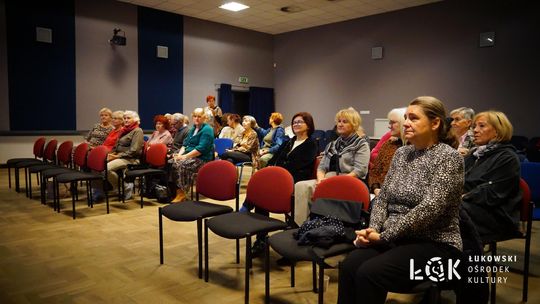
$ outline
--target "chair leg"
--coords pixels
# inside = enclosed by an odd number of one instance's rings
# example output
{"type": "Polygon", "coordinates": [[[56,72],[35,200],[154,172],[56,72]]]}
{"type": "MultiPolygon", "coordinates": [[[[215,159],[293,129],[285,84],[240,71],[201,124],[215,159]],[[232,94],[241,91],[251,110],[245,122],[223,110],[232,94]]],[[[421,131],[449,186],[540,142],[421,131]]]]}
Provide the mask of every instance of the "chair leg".
{"type": "Polygon", "coordinates": [[[75,202],[75,193],[72,193],[72,215],[73,219],[76,219],[75,202]]]}
{"type": "Polygon", "coordinates": [[[270,302],[270,252],[269,247],[268,234],[265,239],[265,262],[264,266],[265,272],[265,304],[269,304],[270,302]]]}
{"type": "Polygon", "coordinates": [[[15,189],[17,193],[20,192],[20,184],[19,169],[17,168],[16,167],[14,171],[15,177],[15,189]]]}
{"type": "Polygon", "coordinates": [[[291,287],[295,287],[295,263],[292,263],[291,266],[290,283],[291,287]]]}
{"type": "Polygon", "coordinates": [[[240,262],[240,240],[238,239],[236,239],[236,264],[239,264],[240,262]]]}
{"type": "Polygon", "coordinates": [[[250,275],[249,277],[251,266],[252,268],[251,253],[251,236],[249,235],[247,236],[246,237],[246,248],[245,275],[245,304],[249,304],[249,281],[250,275]]]}
{"type": "Polygon", "coordinates": [[[59,192],[59,184],[57,180],[55,178],[55,181],[53,185],[53,198],[54,202],[56,205],[56,210],[59,214],[60,212],[60,199],[58,194],[59,192]]]}
{"type": "Polygon", "coordinates": [[[318,292],[317,281],[317,265],[315,261],[312,261],[312,276],[313,288],[313,292],[317,293],[318,292]]]}
{"type": "Polygon", "coordinates": [[[319,278],[318,283],[319,281],[318,294],[318,302],[319,304],[323,304],[324,300],[324,265],[320,264],[319,267],[319,278]]]}
{"type": "MultiPolygon", "coordinates": [[[[491,284],[490,296],[490,302],[491,304],[495,304],[496,302],[496,285],[497,287],[496,280],[496,273],[493,269],[495,265],[495,262],[493,258],[491,264],[492,268],[490,276],[491,277],[490,286],[491,284]]],[[[490,244],[491,248],[491,253],[492,257],[496,256],[497,254],[497,246],[496,242],[492,242],[494,243],[490,244]]]]}
{"type": "Polygon", "coordinates": [[[105,195],[106,203],[106,212],[108,215],[110,211],[109,208],[109,199],[108,192],[105,187],[105,184],[107,180],[105,179],[102,184],[103,186],[103,191],[105,195]]]}
{"type": "Polygon", "coordinates": [[[31,200],[32,198],[32,184],[31,180],[32,180],[30,171],[29,170],[28,182],[27,191],[28,195],[27,195],[31,200]]]}
{"type": "MultiPolygon", "coordinates": [[[[163,247],[163,235],[162,216],[162,207],[159,207],[158,210],[158,214],[159,232],[159,240],[160,258],[160,264],[163,264],[164,262],[163,247]]],[[[199,247],[199,251],[200,253],[200,248],[199,247]]],[[[199,253],[199,256],[200,258],[200,254],[199,253]]]]}
{"type": "MultiPolygon", "coordinates": [[[[143,208],[143,199],[145,192],[146,185],[147,181],[145,176],[143,176],[139,179],[141,179],[140,188],[140,207],[143,208]]],[[[134,192],[134,189],[133,190],[134,192]]]]}
{"type": "Polygon", "coordinates": [[[527,224],[528,226],[527,231],[527,235],[525,241],[525,250],[524,265],[523,282],[522,301],[527,303],[528,299],[528,288],[529,270],[530,256],[531,228],[529,225],[533,224],[529,220],[527,224]]]}
{"type": "Polygon", "coordinates": [[[208,232],[207,219],[205,219],[204,222],[204,262],[205,282],[208,282],[209,276],[209,272],[208,249],[208,232]]]}
{"type": "Polygon", "coordinates": [[[11,168],[8,164],[8,184],[10,190],[12,186],[11,185],[11,168]]]}
{"type": "Polygon", "coordinates": [[[202,218],[198,218],[197,221],[197,231],[198,251],[198,275],[199,279],[202,279],[202,258],[203,260],[202,253],[202,218]]]}

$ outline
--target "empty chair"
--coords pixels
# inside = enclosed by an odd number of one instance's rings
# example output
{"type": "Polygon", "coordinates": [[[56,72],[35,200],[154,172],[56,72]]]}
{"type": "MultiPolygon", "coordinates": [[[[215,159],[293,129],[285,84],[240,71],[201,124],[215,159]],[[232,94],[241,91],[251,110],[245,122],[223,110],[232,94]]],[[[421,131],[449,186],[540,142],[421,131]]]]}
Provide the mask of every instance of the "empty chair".
{"type": "MultiPolygon", "coordinates": [[[[237,173],[235,166],[229,162],[221,160],[217,160],[206,163],[199,171],[196,180],[196,196],[195,201],[185,201],[180,203],[158,208],[159,226],[160,264],[163,264],[164,259],[163,254],[163,234],[162,215],[173,221],[186,222],[197,221],[198,257],[198,272],[199,278],[202,278],[202,219],[226,213],[233,212],[232,208],[226,205],[211,203],[199,200],[199,196],[202,195],[206,198],[221,201],[228,201],[234,199],[237,211],[239,203],[238,198],[239,191],[237,173]],[[215,177],[219,177],[218,181],[215,177]]],[[[238,261],[238,248],[237,246],[237,263],[238,261]]]]}
{"type": "MultiPolygon", "coordinates": [[[[28,180],[28,193],[30,198],[32,198],[32,188],[31,177],[32,173],[37,174],[39,179],[37,180],[41,180],[41,176],[42,172],[48,169],[52,169],[59,168],[58,165],[65,167],[70,165],[73,146],[73,141],[64,141],[59,147],[56,155],[46,155],[50,153],[46,150],[45,156],[45,160],[49,160],[49,162],[41,165],[32,166],[28,168],[29,175],[28,180]]],[[[40,192],[43,196],[44,191],[40,192]]]]}
{"type": "MultiPolygon", "coordinates": [[[[31,197],[29,190],[29,183],[30,185],[29,177],[28,168],[34,166],[40,166],[44,164],[53,164],[55,161],[57,144],[57,140],[53,139],[47,143],[44,151],[42,160],[31,160],[27,161],[19,162],[15,164],[16,172],[17,178],[18,176],[18,169],[24,169],[25,183],[25,190],[26,196],[31,197]]],[[[18,182],[18,178],[15,180],[18,182]]],[[[17,187],[18,189],[18,184],[17,187]]]]}
{"type": "Polygon", "coordinates": [[[234,143],[232,139],[228,138],[216,138],[214,141],[214,149],[218,156],[224,153],[227,149],[231,149],[232,148],[234,143]]]}
{"type": "MultiPolygon", "coordinates": [[[[108,194],[105,188],[107,181],[107,156],[109,149],[103,146],[97,146],[88,153],[87,168],[93,172],[77,172],[60,174],[56,178],[56,193],[58,193],[58,185],[61,183],[70,183],[72,191],[71,195],[72,199],[72,206],[73,210],[72,215],[74,220],[76,218],[75,205],[77,188],[76,185],[78,181],[86,181],[86,189],[88,205],[93,208],[92,195],[90,189],[90,181],[101,180],[104,194],[105,194],[107,214],[109,213],[109,201],[108,194]]],[[[60,209],[60,205],[58,200],[57,208],[58,212],[60,209]]]]}
{"type": "MultiPolygon", "coordinates": [[[[45,142],[46,141],[44,137],[40,137],[34,142],[33,149],[34,158],[16,158],[8,159],[6,163],[8,170],[8,183],[10,189],[11,187],[11,168],[15,168],[15,164],[19,162],[27,161],[36,160],[43,157],[45,142]]],[[[18,170],[16,170],[16,189],[17,193],[19,191],[18,178],[18,170]]]]}
{"type": "MultiPolygon", "coordinates": [[[[534,162],[521,162],[521,177],[526,181],[530,188],[531,194],[531,200],[536,203],[536,202],[540,202],[540,163],[534,162]]],[[[540,220],[540,208],[536,207],[533,211],[533,220],[540,220]]]]}
{"type": "MultiPolygon", "coordinates": [[[[318,302],[323,303],[323,292],[325,260],[327,258],[345,253],[354,249],[352,242],[345,242],[333,244],[328,248],[315,247],[310,245],[299,245],[294,235],[300,229],[292,229],[281,232],[279,232],[269,237],[266,243],[267,248],[265,258],[265,294],[266,302],[269,303],[269,271],[270,267],[269,262],[269,247],[273,248],[277,253],[291,261],[291,287],[295,287],[295,262],[300,261],[312,261],[312,267],[313,291],[319,293],[318,302]],[[317,264],[319,268],[319,284],[318,289],[316,283],[316,274],[317,264]]],[[[324,215],[331,215],[345,222],[349,222],[353,219],[361,220],[361,215],[362,209],[367,210],[370,200],[368,188],[363,182],[356,178],[349,176],[344,175],[331,177],[322,181],[315,189],[313,196],[313,211],[320,204],[337,204],[325,212],[335,211],[335,213],[324,215]],[[337,201],[331,202],[324,202],[317,199],[332,199],[337,201]],[[345,220],[343,214],[353,218],[345,220]]]]}
{"type": "MultiPolygon", "coordinates": [[[[249,270],[251,266],[251,237],[259,233],[266,233],[284,229],[289,226],[286,222],[255,213],[233,212],[213,217],[209,219],[205,219],[205,235],[204,239],[205,247],[205,281],[208,281],[209,272],[208,265],[208,228],[219,236],[230,239],[246,239],[245,278],[245,303],[249,303],[249,270]]],[[[290,173],[282,167],[266,167],[256,172],[251,178],[247,186],[246,201],[258,208],[268,212],[285,214],[287,219],[287,214],[291,213],[292,208],[291,203],[291,197],[293,190],[293,179],[290,173]]]]}

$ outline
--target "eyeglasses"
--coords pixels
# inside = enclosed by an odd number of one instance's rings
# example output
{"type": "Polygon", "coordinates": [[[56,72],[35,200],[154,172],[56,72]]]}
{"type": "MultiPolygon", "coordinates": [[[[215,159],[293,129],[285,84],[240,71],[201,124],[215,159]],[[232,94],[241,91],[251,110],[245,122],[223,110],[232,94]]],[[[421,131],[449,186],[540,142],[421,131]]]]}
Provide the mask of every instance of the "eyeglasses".
{"type": "Polygon", "coordinates": [[[294,121],[293,120],[292,125],[301,125],[306,123],[304,121],[296,120],[298,121],[294,121]]]}

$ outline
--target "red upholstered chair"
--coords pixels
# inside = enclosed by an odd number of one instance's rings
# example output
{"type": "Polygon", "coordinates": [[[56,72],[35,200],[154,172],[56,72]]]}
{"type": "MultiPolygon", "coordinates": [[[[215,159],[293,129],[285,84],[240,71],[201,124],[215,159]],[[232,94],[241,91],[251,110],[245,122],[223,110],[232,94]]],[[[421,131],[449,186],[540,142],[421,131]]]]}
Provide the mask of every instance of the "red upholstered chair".
{"type": "MultiPolygon", "coordinates": [[[[298,245],[298,241],[294,238],[294,234],[299,229],[292,229],[276,233],[269,237],[266,242],[265,267],[265,302],[269,303],[270,298],[269,291],[269,271],[270,267],[269,256],[269,247],[273,248],[277,253],[291,261],[291,287],[295,287],[295,262],[300,261],[312,261],[313,292],[318,292],[318,303],[322,304],[324,297],[323,291],[324,279],[325,259],[331,257],[346,253],[354,249],[352,242],[348,243],[337,243],[328,248],[317,247],[302,245],[298,245]],[[319,276],[318,289],[316,282],[317,264],[319,267],[319,276]]],[[[328,178],[322,181],[315,189],[313,196],[314,204],[317,204],[317,199],[325,198],[346,201],[342,203],[346,210],[350,210],[349,214],[361,214],[362,209],[367,210],[370,200],[369,191],[366,185],[360,179],[349,176],[342,175],[328,178]]]]}
{"type": "Polygon", "coordinates": [[[56,139],[53,139],[47,143],[44,150],[43,157],[42,161],[34,160],[19,162],[15,165],[16,170],[20,169],[24,169],[25,183],[25,192],[26,196],[31,198],[30,188],[29,186],[31,181],[29,180],[31,176],[30,177],[29,169],[30,167],[39,166],[40,169],[42,165],[53,165],[56,161],[56,151],[58,143],[56,139]]]}
{"type": "MultiPolygon", "coordinates": [[[[196,197],[195,201],[187,201],[158,208],[159,226],[160,264],[163,264],[163,232],[162,215],[173,221],[186,222],[197,221],[198,257],[198,272],[199,278],[202,278],[202,220],[206,218],[232,212],[232,208],[225,205],[207,202],[199,200],[201,195],[207,198],[220,201],[228,201],[234,199],[237,211],[239,204],[239,187],[236,167],[231,162],[220,160],[215,160],[207,163],[200,168],[196,180],[196,197]]],[[[238,246],[237,247],[237,263],[239,259],[238,246]]]]}
{"type": "MultiPolygon", "coordinates": [[[[522,191],[522,202],[520,212],[520,220],[525,227],[524,231],[521,232],[521,235],[511,238],[503,239],[495,241],[487,242],[489,246],[489,250],[492,256],[497,256],[497,242],[518,238],[517,239],[525,239],[524,250],[524,261],[523,276],[522,299],[523,302],[527,302],[528,298],[528,284],[530,257],[531,230],[532,228],[532,216],[534,204],[531,200],[531,191],[526,181],[522,177],[520,180],[520,188],[522,191]]],[[[497,272],[491,272],[490,287],[490,302],[494,304],[496,301],[496,285],[497,277],[496,279],[497,272]]],[[[491,264],[492,268],[496,265],[495,258],[493,258],[491,264]]]]}
{"type": "MultiPolygon", "coordinates": [[[[107,214],[109,213],[109,201],[108,194],[106,190],[107,174],[107,156],[109,149],[104,146],[97,146],[88,153],[87,164],[87,168],[92,172],[78,172],[66,173],[56,176],[56,181],[55,185],[56,189],[56,193],[59,193],[58,185],[61,183],[71,183],[71,189],[77,189],[76,184],[80,181],[86,182],[87,201],[89,206],[93,208],[92,192],[90,190],[90,181],[98,180],[102,181],[103,192],[105,193],[107,214]]],[[[72,206],[73,210],[72,215],[74,220],[76,217],[75,209],[76,193],[77,191],[72,191],[72,206]]],[[[59,198],[57,201],[57,210],[60,210],[59,198]]]]}
{"type": "MultiPolygon", "coordinates": [[[[8,174],[9,188],[11,188],[11,168],[15,168],[16,163],[20,162],[27,161],[37,160],[43,157],[44,148],[45,144],[46,141],[44,137],[39,137],[41,138],[36,139],[33,146],[33,150],[34,158],[16,158],[8,159],[6,163],[8,168],[8,174]]],[[[16,191],[19,192],[19,180],[18,171],[16,168],[15,172],[16,184],[16,191]]]]}
{"type": "MultiPolygon", "coordinates": [[[[249,270],[251,266],[251,237],[259,233],[266,233],[284,229],[289,226],[286,222],[255,213],[247,212],[234,212],[213,217],[209,219],[205,219],[205,235],[204,239],[205,247],[205,281],[208,281],[209,268],[208,267],[208,228],[219,236],[230,239],[246,239],[245,278],[245,303],[249,303],[249,270]]],[[[283,168],[279,167],[265,167],[254,174],[249,181],[247,186],[246,201],[258,208],[273,213],[287,214],[291,212],[291,196],[293,192],[294,185],[293,178],[289,172],[283,168]]]]}

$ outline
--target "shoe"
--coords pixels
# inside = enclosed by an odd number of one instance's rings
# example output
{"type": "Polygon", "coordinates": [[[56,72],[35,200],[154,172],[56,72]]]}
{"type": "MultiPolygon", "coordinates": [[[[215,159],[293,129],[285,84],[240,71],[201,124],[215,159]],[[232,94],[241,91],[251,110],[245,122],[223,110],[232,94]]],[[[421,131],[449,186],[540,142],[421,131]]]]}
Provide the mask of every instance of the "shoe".
{"type": "Polygon", "coordinates": [[[100,189],[94,188],[93,187],[91,191],[92,193],[92,202],[95,203],[102,201],[105,199],[105,196],[102,190],[100,189]]]}
{"type": "Polygon", "coordinates": [[[249,204],[245,203],[244,202],[239,210],[239,212],[243,213],[247,213],[251,211],[253,208],[253,206],[249,204]]]}
{"type": "Polygon", "coordinates": [[[256,239],[256,240],[252,246],[251,249],[251,256],[254,257],[258,257],[262,255],[264,253],[265,249],[265,243],[264,241],[260,239],[256,239]]]}
{"type": "Polygon", "coordinates": [[[185,192],[181,189],[177,189],[176,196],[171,202],[172,203],[178,203],[186,200],[186,196],[185,192]]]}
{"type": "Polygon", "coordinates": [[[124,199],[127,200],[131,199],[133,196],[134,183],[124,183],[124,199]]]}

